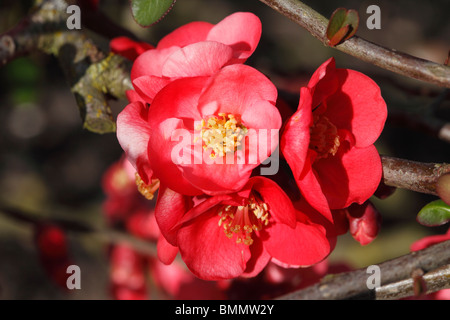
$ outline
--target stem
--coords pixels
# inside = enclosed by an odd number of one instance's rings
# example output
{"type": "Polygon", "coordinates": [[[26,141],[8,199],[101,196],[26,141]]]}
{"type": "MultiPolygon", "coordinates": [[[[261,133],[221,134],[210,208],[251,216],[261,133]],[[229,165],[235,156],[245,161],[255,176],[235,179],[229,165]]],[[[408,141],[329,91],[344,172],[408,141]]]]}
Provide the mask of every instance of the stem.
{"type": "Polygon", "coordinates": [[[105,242],[114,244],[125,243],[129,245],[137,251],[150,256],[156,256],[157,254],[156,243],[141,239],[124,232],[109,228],[100,228],[72,219],[64,219],[53,217],[50,218],[46,215],[41,215],[23,210],[18,208],[14,208],[0,203],[0,213],[15,220],[33,225],[37,225],[43,223],[50,223],[58,226],[67,231],[70,231],[82,234],[97,236],[105,242]],[[47,218],[39,218],[44,216],[47,218]]]}
{"type": "MultiPolygon", "coordinates": [[[[450,88],[450,67],[412,56],[408,54],[386,48],[353,35],[353,37],[334,48],[353,56],[361,60],[405,76],[434,84],[443,87],[450,88]]],[[[328,45],[328,40],[326,36],[326,31],[328,24],[328,20],[311,8],[300,1],[296,0],[259,0],[301,26],[307,30],[316,38],[321,41],[324,45],[328,45]]]]}
{"type": "Polygon", "coordinates": [[[383,180],[384,184],[394,187],[407,189],[412,191],[429,194],[437,195],[436,188],[437,179],[442,175],[450,172],[450,164],[442,163],[424,163],[386,156],[382,156],[383,174],[383,180]]]}
{"type": "Polygon", "coordinates": [[[353,299],[394,299],[403,298],[407,296],[413,296],[413,292],[412,288],[414,281],[411,276],[415,270],[420,269],[426,273],[423,277],[428,289],[427,293],[435,292],[442,289],[450,288],[450,240],[449,240],[409,254],[379,264],[381,279],[381,287],[370,290],[367,285],[367,281],[371,274],[364,268],[349,272],[333,275],[326,276],[321,282],[307,288],[279,297],[278,300],[330,300],[353,299]]]}
{"type": "Polygon", "coordinates": [[[131,88],[131,82],[129,78],[130,67],[128,62],[120,56],[102,52],[84,32],[77,30],[68,30],[66,24],[67,17],[65,7],[69,1],[58,0],[42,0],[34,9],[30,16],[26,17],[13,29],[0,36],[0,65],[5,64],[21,55],[27,54],[37,49],[45,53],[54,55],[59,61],[60,65],[75,96],[85,128],[95,133],[107,133],[115,131],[115,122],[110,108],[107,101],[111,97],[120,99],[125,98],[125,91],[131,88]]]}

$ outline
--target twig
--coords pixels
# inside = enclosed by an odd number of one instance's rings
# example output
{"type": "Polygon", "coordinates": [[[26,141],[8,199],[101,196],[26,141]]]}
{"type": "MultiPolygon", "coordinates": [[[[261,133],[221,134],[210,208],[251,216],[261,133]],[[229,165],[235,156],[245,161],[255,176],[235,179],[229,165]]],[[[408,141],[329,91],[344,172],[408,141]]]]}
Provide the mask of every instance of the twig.
{"type": "MultiPolygon", "coordinates": [[[[354,36],[336,47],[335,48],[364,61],[405,76],[424,81],[440,86],[450,88],[450,67],[412,56],[408,54],[386,48],[368,41],[356,36],[354,36]]],[[[327,19],[308,6],[297,0],[259,0],[309,31],[313,36],[319,40],[325,45],[327,45],[326,31],[328,23],[327,19]]]]}
{"type": "Polygon", "coordinates": [[[81,234],[92,235],[98,237],[104,241],[113,244],[126,243],[137,251],[150,256],[156,256],[156,243],[144,240],[133,236],[125,232],[105,227],[106,228],[101,228],[87,224],[78,220],[70,219],[63,219],[56,217],[50,217],[47,215],[38,214],[17,208],[2,204],[0,204],[0,213],[15,220],[34,225],[45,223],[50,223],[58,226],[67,231],[75,232],[81,234]]]}
{"type": "Polygon", "coordinates": [[[450,164],[442,163],[424,163],[391,157],[386,156],[382,156],[383,174],[383,180],[384,184],[394,187],[407,189],[412,191],[429,194],[436,195],[436,184],[439,177],[444,174],[450,172],[450,164]]]}
{"type": "Polygon", "coordinates": [[[78,104],[84,127],[92,132],[101,133],[115,132],[115,122],[107,102],[110,97],[121,99],[125,97],[126,90],[131,89],[131,82],[129,78],[130,66],[128,62],[120,56],[112,54],[107,55],[99,49],[85,33],[79,30],[68,30],[66,24],[68,16],[66,12],[67,2],[63,0],[42,0],[40,4],[36,6],[30,15],[22,20],[16,27],[0,36],[0,65],[5,64],[19,56],[38,50],[57,57],[78,104]]]}
{"type": "Polygon", "coordinates": [[[279,297],[278,300],[332,300],[355,299],[372,299],[403,298],[405,294],[411,296],[411,275],[414,270],[418,269],[422,269],[425,273],[430,272],[426,278],[428,290],[427,293],[435,292],[439,290],[449,288],[450,268],[447,267],[450,263],[450,240],[449,240],[409,254],[379,264],[381,279],[381,287],[372,290],[368,288],[367,282],[371,274],[364,268],[349,272],[326,276],[321,282],[307,288],[279,297]],[[405,293],[392,294],[392,288],[398,288],[405,283],[397,283],[406,280],[408,289],[405,293]]]}
{"type": "Polygon", "coordinates": [[[400,281],[376,288],[376,300],[396,300],[413,296],[420,296],[438,291],[444,289],[450,289],[450,265],[446,265],[429,272],[420,277],[420,279],[424,286],[424,292],[421,292],[417,295],[415,292],[416,279],[412,278],[400,281]]]}

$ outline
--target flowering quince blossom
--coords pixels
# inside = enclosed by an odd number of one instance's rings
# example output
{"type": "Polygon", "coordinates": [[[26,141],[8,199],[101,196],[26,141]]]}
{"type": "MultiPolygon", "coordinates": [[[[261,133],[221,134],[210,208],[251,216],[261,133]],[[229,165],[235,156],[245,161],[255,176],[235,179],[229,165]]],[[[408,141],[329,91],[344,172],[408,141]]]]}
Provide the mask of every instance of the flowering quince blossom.
{"type": "Polygon", "coordinates": [[[155,49],[148,50],[138,56],[132,67],[131,74],[131,80],[138,96],[147,103],[151,103],[155,95],[166,85],[176,79],[187,77],[204,76],[212,75],[224,66],[236,63],[243,63],[254,52],[260,39],[262,27],[259,18],[250,12],[238,12],[230,15],[215,25],[207,22],[199,21],[189,23],[173,31],[160,40],[155,49]]]}
{"type": "Polygon", "coordinates": [[[336,69],[334,59],[330,58],[318,68],[312,76],[307,86],[300,89],[300,100],[297,110],[287,123],[280,142],[281,150],[293,173],[298,186],[302,194],[311,205],[331,219],[330,209],[343,209],[354,203],[362,204],[375,192],[381,180],[382,170],[380,157],[374,145],[382,130],[387,116],[387,108],[377,84],[364,74],[348,69],[336,69]]]}
{"type": "Polygon", "coordinates": [[[164,237],[158,243],[158,256],[165,264],[170,264],[179,251],[183,260],[191,271],[201,279],[210,280],[230,279],[240,276],[251,277],[256,275],[271,261],[285,267],[309,266],[321,261],[331,252],[335,244],[335,236],[326,219],[320,214],[305,203],[301,210],[296,210],[289,198],[275,182],[262,176],[256,176],[249,179],[242,189],[235,193],[212,196],[203,196],[189,197],[175,192],[162,186],[155,211],[157,222],[164,237]]]}
{"type": "MultiPolygon", "coordinates": [[[[196,277],[185,268],[180,261],[175,261],[170,265],[163,264],[158,258],[140,253],[125,243],[118,243],[110,246],[109,254],[110,270],[110,287],[113,298],[119,300],[137,300],[153,298],[147,282],[147,276],[151,277],[158,288],[174,299],[224,299],[224,283],[219,283],[201,280],[196,277]]],[[[103,211],[107,218],[107,222],[117,227],[121,226],[128,232],[138,238],[155,243],[162,236],[156,221],[153,209],[154,203],[143,197],[136,187],[134,169],[124,156],[108,168],[103,175],[102,187],[106,196],[103,205],[103,211]]],[[[59,261],[61,256],[67,255],[67,248],[53,244],[62,237],[57,233],[52,232],[52,243],[46,240],[44,248],[49,252],[45,255],[55,257],[50,261],[59,261]]],[[[65,267],[59,273],[62,277],[64,288],[67,276],[65,267]]],[[[58,269],[53,269],[55,276],[58,269]]]]}
{"type": "MultiPolygon", "coordinates": [[[[170,151],[163,144],[167,143],[169,130],[174,130],[176,116],[187,116],[189,120],[205,121],[205,127],[202,131],[209,129],[221,131],[220,136],[213,134],[200,140],[200,144],[204,140],[217,151],[218,138],[227,137],[227,133],[233,136],[233,142],[238,144],[237,138],[247,129],[259,122],[253,129],[269,124],[268,129],[279,129],[281,121],[273,106],[266,106],[276,100],[276,88],[264,77],[256,71],[249,68],[234,69],[232,65],[242,63],[254,52],[261,35],[261,21],[252,13],[238,12],[227,17],[216,25],[205,22],[193,22],[179,28],[162,39],[154,49],[148,50],[138,56],[133,65],[131,77],[135,90],[128,90],[127,95],[130,103],[119,115],[117,121],[117,137],[129,160],[136,169],[141,180],[142,189],[148,186],[151,190],[156,183],[149,155],[153,151],[165,162],[170,155],[162,151],[170,151]],[[162,94],[162,89],[173,82],[177,83],[162,94]],[[189,108],[198,111],[193,118],[194,111],[188,116],[189,108]],[[271,118],[270,124],[262,118],[266,111],[265,117],[271,118]],[[160,133],[154,138],[150,139],[155,131],[160,133]],[[182,79],[191,79],[187,82],[176,82],[182,79]],[[184,86],[196,91],[191,93],[184,86]],[[149,142],[154,141],[151,145],[155,150],[151,150],[149,142]],[[251,108],[255,109],[254,114],[250,114],[251,108]],[[158,95],[157,104],[153,101],[158,95]],[[257,114],[256,121],[251,120],[257,114]],[[215,118],[218,122],[212,125],[215,118]],[[174,98],[169,96],[175,92],[174,98]],[[160,116],[154,117],[158,111],[160,116]],[[227,71],[220,73],[226,67],[227,71]],[[157,126],[153,131],[153,124],[157,126]]],[[[156,161],[160,169],[157,176],[162,175],[178,179],[177,186],[169,184],[172,189],[181,191],[185,186],[187,194],[200,194],[202,187],[194,187],[181,176],[180,167],[165,166],[156,161]]],[[[123,39],[111,45],[124,54],[130,48],[134,52],[142,51],[142,46],[137,42],[124,43],[123,39]]],[[[183,175],[197,176],[198,172],[184,168],[183,175]]],[[[243,177],[249,174],[250,167],[246,166],[240,171],[243,177]]],[[[245,178],[240,185],[236,185],[236,190],[245,183],[245,178]]],[[[230,142],[228,147],[234,149],[230,142]]],[[[217,166],[211,166],[212,171],[217,166]]]]}
{"type": "Polygon", "coordinates": [[[178,79],[165,86],[155,97],[149,108],[139,102],[131,103],[119,114],[117,130],[118,140],[133,164],[133,158],[139,174],[146,183],[155,173],[161,184],[177,192],[188,195],[199,195],[205,193],[211,195],[230,192],[239,190],[247,181],[253,169],[270,156],[278,144],[278,132],[281,127],[281,116],[275,105],[277,94],[276,88],[270,80],[254,68],[239,64],[234,64],[223,68],[212,76],[178,79]]]}

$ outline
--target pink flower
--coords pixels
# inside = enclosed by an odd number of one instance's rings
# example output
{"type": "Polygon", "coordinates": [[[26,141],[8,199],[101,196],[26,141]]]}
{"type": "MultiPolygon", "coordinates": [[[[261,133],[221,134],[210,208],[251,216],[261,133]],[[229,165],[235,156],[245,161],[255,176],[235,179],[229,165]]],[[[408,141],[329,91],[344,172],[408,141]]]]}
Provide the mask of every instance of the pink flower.
{"type": "Polygon", "coordinates": [[[247,181],[253,169],[268,157],[275,149],[278,143],[278,131],[281,126],[281,117],[275,105],[277,90],[270,80],[253,68],[239,64],[224,67],[212,76],[179,79],[170,83],[157,94],[150,107],[138,101],[130,104],[120,113],[117,122],[117,136],[120,144],[146,184],[156,175],[162,185],[177,192],[189,195],[198,195],[205,193],[212,195],[239,190],[247,181]]]}
{"type": "Polygon", "coordinates": [[[143,300],[148,299],[148,290],[144,270],[146,260],[144,256],[140,254],[127,245],[123,244],[118,244],[111,247],[110,260],[111,266],[110,271],[111,289],[114,299],[119,300],[143,300]]]}
{"type": "Polygon", "coordinates": [[[161,39],[155,49],[148,50],[137,58],[131,70],[131,79],[134,87],[140,98],[147,103],[151,103],[156,93],[173,80],[185,77],[205,76],[212,75],[226,65],[237,63],[243,63],[255,50],[261,35],[261,22],[254,14],[246,12],[237,12],[227,17],[215,25],[207,22],[192,22],[177,29],[161,39]]]}
{"type": "Polygon", "coordinates": [[[336,69],[334,60],[332,57],[319,67],[310,80],[307,87],[301,87],[298,109],[286,125],[280,144],[282,152],[291,168],[298,186],[306,200],[315,208],[331,219],[330,209],[338,209],[345,208],[354,203],[362,204],[374,193],[380,183],[382,172],[380,157],[374,145],[382,130],[387,116],[387,109],[377,84],[367,76],[356,71],[347,69],[336,69]]]}
{"type": "Polygon", "coordinates": [[[166,188],[162,188],[155,211],[156,218],[165,240],[158,243],[158,255],[164,263],[171,263],[178,249],[184,262],[191,271],[201,279],[210,280],[230,279],[240,276],[251,277],[257,275],[270,260],[282,266],[307,266],[317,263],[326,257],[334,247],[335,237],[325,226],[326,222],[324,218],[305,203],[301,210],[296,210],[287,196],[277,184],[269,179],[259,176],[251,178],[240,191],[227,195],[187,197],[166,188]]]}
{"type": "Polygon", "coordinates": [[[168,294],[170,298],[177,300],[222,300],[227,299],[223,290],[223,283],[219,282],[201,280],[193,275],[182,263],[183,262],[175,261],[170,265],[166,265],[157,259],[149,259],[150,271],[152,279],[157,287],[161,289],[164,293],[168,294]]]}
{"type": "Polygon", "coordinates": [[[38,252],[39,258],[43,268],[50,279],[62,289],[67,290],[67,280],[68,276],[67,271],[68,266],[74,264],[70,255],[67,241],[67,237],[63,229],[55,225],[47,224],[37,224],[34,229],[35,242],[38,252]]]}
{"type": "MultiPolygon", "coordinates": [[[[199,169],[178,166],[173,163],[169,146],[173,148],[175,144],[168,141],[169,130],[181,129],[176,127],[182,116],[192,121],[208,121],[214,117],[221,117],[219,113],[224,114],[231,121],[223,121],[228,125],[237,120],[236,130],[246,129],[244,121],[256,129],[266,125],[270,125],[267,129],[279,129],[281,121],[272,105],[276,99],[276,88],[261,74],[249,67],[233,68],[232,64],[241,64],[254,52],[261,34],[261,21],[252,13],[238,12],[227,17],[216,25],[205,22],[193,22],[177,29],[162,39],[154,49],[147,50],[138,57],[132,67],[131,78],[135,90],[128,90],[127,95],[130,103],[119,115],[117,121],[117,137],[129,160],[136,169],[142,181],[142,186],[151,188],[154,180],[154,166],[158,168],[156,176],[165,180],[169,187],[179,191],[183,189],[189,194],[200,194],[208,182],[198,180],[199,169]],[[173,83],[177,83],[163,93],[162,89],[173,83]],[[266,116],[270,121],[264,120],[263,112],[268,112],[266,116]],[[176,186],[171,183],[174,179],[178,180],[176,186]],[[250,114],[251,108],[255,108],[254,114],[250,114]],[[157,160],[150,164],[151,158],[157,160]],[[156,152],[157,156],[149,157],[156,152]],[[188,176],[192,183],[184,177],[188,176]],[[153,102],[158,96],[157,103],[153,102]],[[153,134],[157,137],[150,139],[153,134]],[[252,120],[255,114],[259,115],[252,120]]],[[[204,192],[222,192],[217,188],[227,190],[240,178],[241,184],[234,185],[234,189],[239,189],[246,181],[251,170],[250,166],[241,169],[220,169],[222,173],[227,170],[238,170],[239,178],[235,173],[223,188],[217,186],[217,166],[211,166],[209,172],[216,172],[212,182],[212,189],[204,192]]],[[[202,170],[206,166],[197,166],[202,170]]],[[[204,176],[205,171],[199,175],[204,176]]]]}
{"type": "Polygon", "coordinates": [[[136,211],[150,211],[148,200],[153,198],[153,194],[159,186],[159,181],[155,179],[151,180],[150,185],[144,185],[140,177],[136,175],[136,171],[124,155],[121,159],[111,165],[104,173],[102,179],[102,188],[106,198],[102,205],[103,211],[108,218],[109,222],[113,223],[121,221],[132,215],[136,211]]]}

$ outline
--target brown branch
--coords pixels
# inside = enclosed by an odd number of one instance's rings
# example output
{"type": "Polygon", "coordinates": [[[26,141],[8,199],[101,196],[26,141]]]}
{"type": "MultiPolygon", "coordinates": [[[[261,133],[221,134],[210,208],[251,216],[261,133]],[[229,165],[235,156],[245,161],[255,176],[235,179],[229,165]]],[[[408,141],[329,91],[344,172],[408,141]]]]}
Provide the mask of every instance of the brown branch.
{"type": "Polygon", "coordinates": [[[417,192],[435,195],[437,195],[436,188],[437,179],[442,175],[450,172],[450,164],[442,163],[424,163],[386,156],[382,156],[383,176],[383,183],[392,187],[402,188],[417,192]]]}
{"type": "Polygon", "coordinates": [[[28,54],[36,50],[53,55],[57,58],[76,99],[85,128],[95,133],[106,133],[115,131],[115,123],[107,101],[111,97],[120,99],[125,97],[126,90],[131,89],[131,82],[129,78],[130,63],[120,56],[102,52],[82,30],[68,30],[66,24],[68,17],[66,10],[68,2],[61,0],[41,0],[30,15],[25,18],[13,29],[0,36],[0,64],[5,64],[19,56],[28,54]]]}
{"type": "Polygon", "coordinates": [[[412,292],[410,288],[411,282],[411,275],[414,270],[420,269],[424,271],[428,289],[427,293],[435,292],[439,290],[449,288],[450,269],[447,267],[450,263],[450,240],[448,240],[425,249],[408,254],[379,264],[381,279],[381,287],[370,290],[367,285],[367,281],[372,274],[367,272],[367,268],[364,268],[349,272],[326,276],[321,282],[307,288],[279,297],[278,300],[332,300],[355,299],[374,299],[403,298],[405,294],[410,295],[412,292]],[[392,294],[393,288],[401,288],[407,287],[406,293],[392,294]],[[401,285],[397,282],[406,280],[409,284],[406,286],[401,285]]]}
{"type": "Polygon", "coordinates": [[[101,228],[94,226],[78,220],[63,218],[65,219],[52,215],[45,215],[2,204],[0,204],[0,213],[14,220],[33,225],[46,224],[50,223],[58,226],[67,231],[74,232],[79,234],[92,235],[98,237],[107,243],[116,244],[125,243],[129,245],[134,249],[140,253],[152,256],[156,256],[157,252],[156,243],[144,240],[133,236],[125,232],[107,227],[101,228]]]}
{"type": "MultiPolygon", "coordinates": [[[[359,37],[355,36],[334,48],[364,61],[405,76],[424,81],[440,86],[450,88],[450,67],[412,56],[408,54],[386,48],[368,41],[359,37]]],[[[324,45],[328,45],[328,40],[326,36],[326,31],[328,23],[327,19],[308,6],[297,0],[259,0],[301,26],[307,30],[316,38],[321,41],[324,45]]]]}
{"type": "Polygon", "coordinates": [[[386,285],[375,289],[376,293],[376,300],[394,300],[433,293],[443,289],[450,289],[450,265],[446,265],[429,272],[425,274],[418,279],[414,277],[386,285]],[[423,292],[416,292],[416,285],[419,281],[421,282],[420,286],[424,286],[423,292]]]}

